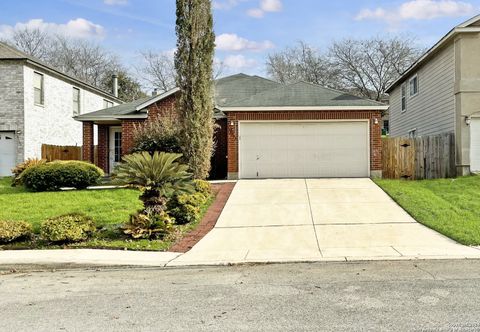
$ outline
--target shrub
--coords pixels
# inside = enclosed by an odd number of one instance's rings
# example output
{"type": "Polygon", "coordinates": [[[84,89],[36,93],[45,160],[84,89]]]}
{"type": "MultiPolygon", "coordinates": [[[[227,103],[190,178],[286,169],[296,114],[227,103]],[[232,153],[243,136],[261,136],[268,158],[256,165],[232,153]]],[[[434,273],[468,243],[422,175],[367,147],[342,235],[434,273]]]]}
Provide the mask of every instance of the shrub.
{"type": "Polygon", "coordinates": [[[179,140],[179,128],[178,123],[175,123],[174,119],[168,117],[164,117],[160,120],[154,121],[149,121],[135,127],[133,134],[133,145],[132,152],[139,152],[146,151],[152,154],[157,151],[159,152],[180,153],[181,151],[179,140]]]}
{"type": "Polygon", "coordinates": [[[32,232],[32,225],[24,221],[6,221],[0,220],[0,242],[5,243],[10,242],[31,236],[32,232]]]}
{"type": "Polygon", "coordinates": [[[159,213],[150,213],[146,214],[141,212],[131,215],[128,223],[123,226],[123,232],[128,235],[135,239],[144,239],[159,238],[171,232],[173,228],[174,219],[169,216],[164,210],[159,213]]]}
{"type": "Polygon", "coordinates": [[[13,175],[12,186],[15,186],[23,184],[22,177],[23,172],[27,169],[35,166],[45,164],[47,161],[44,159],[30,158],[17,165],[12,170],[13,175]]]}
{"type": "Polygon", "coordinates": [[[145,152],[131,154],[124,157],[121,164],[116,167],[113,176],[116,182],[121,183],[126,183],[140,188],[142,192],[140,198],[144,205],[143,214],[159,213],[165,210],[168,199],[176,195],[191,192],[194,190],[193,182],[191,178],[191,174],[187,172],[188,166],[176,162],[182,155],[162,152],[156,152],[152,155],[144,151],[145,152]]]}
{"type": "Polygon", "coordinates": [[[194,182],[196,191],[203,194],[204,196],[208,198],[212,193],[212,190],[211,185],[208,181],[202,180],[195,180],[194,182]]]}
{"type": "Polygon", "coordinates": [[[201,206],[206,203],[208,198],[199,192],[192,194],[185,194],[176,196],[168,202],[168,210],[170,215],[175,218],[175,222],[181,225],[193,222],[199,221],[201,213],[201,206]]]}
{"type": "Polygon", "coordinates": [[[41,225],[41,234],[42,238],[50,242],[59,242],[63,243],[85,241],[94,233],[96,229],[94,221],[88,217],[82,214],[68,214],[45,220],[41,225]]]}
{"type": "Polygon", "coordinates": [[[50,191],[57,190],[62,187],[73,187],[77,189],[84,189],[91,185],[97,184],[100,178],[104,175],[102,170],[94,165],[86,162],[78,161],[55,161],[28,168],[23,172],[22,177],[23,182],[27,188],[36,191],[50,191]]]}

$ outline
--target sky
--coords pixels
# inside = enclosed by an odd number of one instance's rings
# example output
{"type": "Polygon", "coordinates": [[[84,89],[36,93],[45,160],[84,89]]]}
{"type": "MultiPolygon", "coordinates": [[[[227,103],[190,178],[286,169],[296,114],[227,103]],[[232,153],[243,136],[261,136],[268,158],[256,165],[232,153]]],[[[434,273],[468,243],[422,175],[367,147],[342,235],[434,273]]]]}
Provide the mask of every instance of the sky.
{"type": "MultiPolygon", "coordinates": [[[[249,74],[265,75],[265,61],[267,55],[293,45],[299,41],[303,41],[320,50],[326,50],[332,41],[347,38],[366,38],[376,36],[399,35],[414,38],[419,47],[425,48],[431,46],[456,25],[480,13],[480,0],[308,0],[213,0],[212,4],[216,39],[216,58],[224,63],[224,74],[243,72],[249,74]]],[[[14,30],[24,27],[37,27],[47,31],[95,41],[119,56],[125,65],[132,68],[141,61],[140,51],[151,50],[173,54],[175,47],[175,0],[0,0],[0,38],[8,37],[14,30]]]]}

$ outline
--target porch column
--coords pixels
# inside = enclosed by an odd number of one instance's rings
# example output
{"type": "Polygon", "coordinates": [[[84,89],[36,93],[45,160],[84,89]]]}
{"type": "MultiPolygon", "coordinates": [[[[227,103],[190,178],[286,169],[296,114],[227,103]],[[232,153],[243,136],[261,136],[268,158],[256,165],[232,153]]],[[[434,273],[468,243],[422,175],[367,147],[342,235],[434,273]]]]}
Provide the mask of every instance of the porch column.
{"type": "Polygon", "coordinates": [[[101,168],[105,173],[109,173],[109,129],[110,127],[106,125],[98,125],[98,139],[97,162],[97,166],[101,168]]]}
{"type": "Polygon", "coordinates": [[[90,121],[86,121],[88,122],[83,122],[83,135],[82,156],[82,160],[89,162],[94,163],[94,123],[90,121]]]}

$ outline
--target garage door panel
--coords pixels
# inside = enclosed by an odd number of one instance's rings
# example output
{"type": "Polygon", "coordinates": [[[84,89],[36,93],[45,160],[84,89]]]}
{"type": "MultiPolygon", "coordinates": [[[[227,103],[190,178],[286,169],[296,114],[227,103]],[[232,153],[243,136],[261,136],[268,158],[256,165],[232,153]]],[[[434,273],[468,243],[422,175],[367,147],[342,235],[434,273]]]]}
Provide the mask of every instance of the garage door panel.
{"type": "Polygon", "coordinates": [[[11,175],[11,169],[15,166],[16,158],[16,141],[14,132],[0,132],[0,176],[6,176],[11,175]]]}
{"type": "Polygon", "coordinates": [[[369,165],[368,154],[369,147],[368,136],[368,122],[354,121],[345,121],[339,122],[334,121],[330,122],[280,122],[240,123],[240,150],[239,154],[240,174],[241,178],[296,177],[363,177],[368,176],[369,165]]]}

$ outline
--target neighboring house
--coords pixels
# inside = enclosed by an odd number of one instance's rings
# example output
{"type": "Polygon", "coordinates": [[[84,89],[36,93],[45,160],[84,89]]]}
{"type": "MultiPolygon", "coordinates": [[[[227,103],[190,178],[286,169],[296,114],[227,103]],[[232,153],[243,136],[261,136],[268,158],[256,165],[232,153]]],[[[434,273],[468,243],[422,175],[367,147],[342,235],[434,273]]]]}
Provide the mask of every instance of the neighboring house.
{"type": "Polygon", "coordinates": [[[453,29],[411,66],[387,91],[390,95],[390,135],[407,137],[426,136],[448,133],[455,133],[457,175],[464,175],[480,171],[480,15],[459,25],[453,29]]]}
{"type": "Polygon", "coordinates": [[[66,145],[82,145],[82,126],[72,118],[77,115],[94,111],[118,104],[120,100],[114,96],[47,65],[38,60],[0,42],[0,176],[10,175],[12,167],[28,158],[41,158],[41,144],[66,145]]]}
{"type": "MultiPolygon", "coordinates": [[[[214,116],[219,127],[215,135],[217,149],[212,160],[213,177],[219,178],[227,176],[231,179],[244,178],[347,177],[381,176],[381,115],[389,106],[312,84],[304,83],[284,85],[256,76],[239,74],[217,80],[215,84],[215,109],[214,116]]],[[[178,116],[174,105],[180,90],[173,89],[163,94],[76,117],[84,125],[83,157],[93,162],[94,126],[98,125],[98,165],[109,173],[123,155],[129,153],[132,147],[132,129],[140,123],[167,116],[178,116]]]]}

